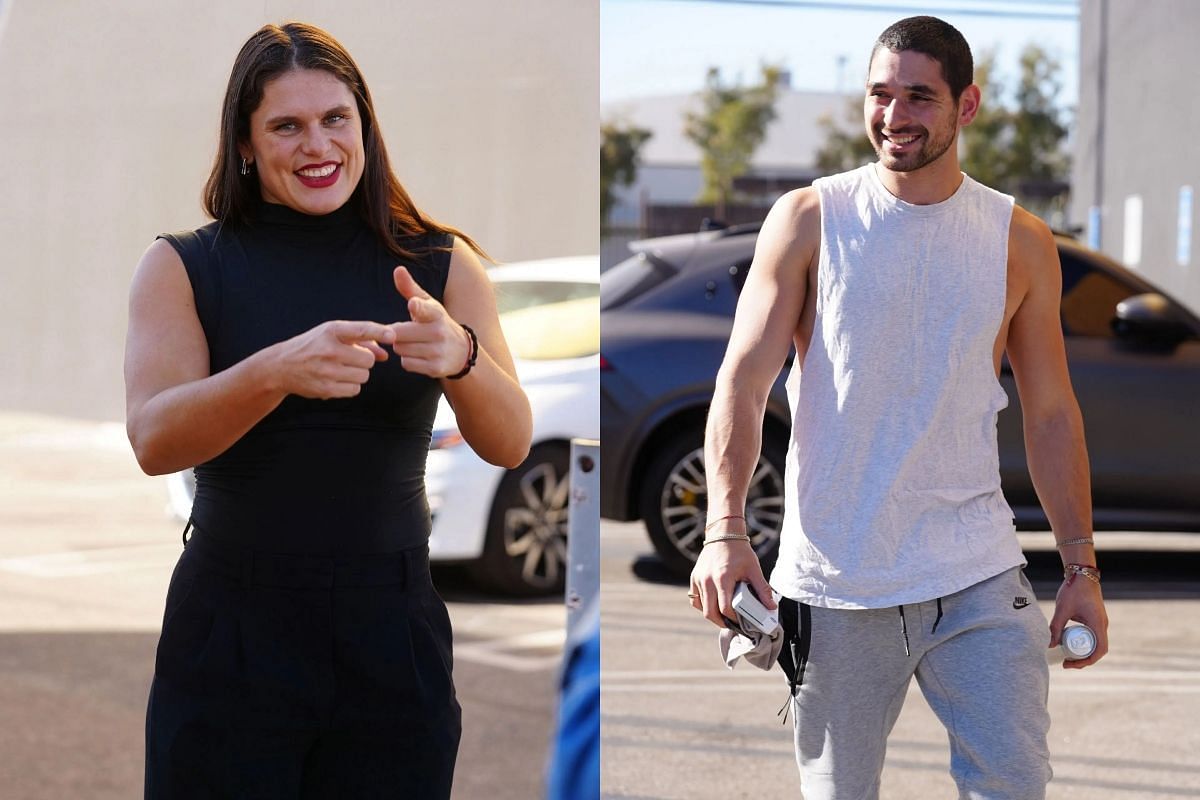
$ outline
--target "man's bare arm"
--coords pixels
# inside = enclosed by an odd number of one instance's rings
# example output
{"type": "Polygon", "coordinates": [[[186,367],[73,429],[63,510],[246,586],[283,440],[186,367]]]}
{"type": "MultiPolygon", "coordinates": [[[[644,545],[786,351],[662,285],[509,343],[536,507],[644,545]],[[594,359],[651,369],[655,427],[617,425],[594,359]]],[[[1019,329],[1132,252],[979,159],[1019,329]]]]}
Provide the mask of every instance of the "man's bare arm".
{"type": "MultiPolygon", "coordinates": [[[[784,363],[806,307],[809,273],[815,263],[820,240],[820,204],[815,189],[800,189],[785,195],[773,206],[758,237],[753,262],[739,300],[730,341],[717,379],[707,424],[705,444],[709,523],[715,523],[710,535],[720,532],[745,533],[744,519],[746,492],[761,450],[762,423],[769,391],[784,363]]],[[[722,627],[721,614],[733,618],[732,592],[735,582],[745,579],[768,606],[773,607],[769,589],[751,545],[743,541],[723,541],[704,547],[692,576],[693,605],[703,610],[707,619],[722,627]]]]}
{"type": "MultiPolygon", "coordinates": [[[[1028,466],[1033,483],[1058,543],[1092,536],[1090,477],[1082,418],[1070,381],[1060,320],[1061,270],[1053,237],[1046,225],[1022,209],[1015,208],[1010,237],[1010,260],[1014,273],[1024,279],[1027,289],[1011,319],[1006,345],[1020,397],[1028,466]]],[[[1086,660],[1065,663],[1079,669],[1100,659],[1107,651],[1107,620],[1099,585],[1077,574],[1060,589],[1051,628],[1051,646],[1058,645],[1065,622],[1077,619],[1097,632],[1097,651],[1086,660]]],[[[1077,544],[1059,548],[1064,563],[1096,564],[1093,545],[1077,544]]]]}

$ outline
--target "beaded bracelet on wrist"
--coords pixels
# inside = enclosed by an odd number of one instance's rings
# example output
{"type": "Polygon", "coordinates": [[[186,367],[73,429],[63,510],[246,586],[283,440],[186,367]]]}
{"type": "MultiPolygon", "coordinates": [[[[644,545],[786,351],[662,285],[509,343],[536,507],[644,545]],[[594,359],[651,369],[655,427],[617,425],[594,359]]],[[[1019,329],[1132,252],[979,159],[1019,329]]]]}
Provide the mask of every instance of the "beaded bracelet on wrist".
{"type": "Polygon", "coordinates": [[[465,324],[459,323],[469,337],[469,352],[465,363],[462,369],[458,372],[452,375],[444,376],[449,380],[457,380],[465,377],[476,363],[479,349],[477,337],[472,328],[465,324]]]}

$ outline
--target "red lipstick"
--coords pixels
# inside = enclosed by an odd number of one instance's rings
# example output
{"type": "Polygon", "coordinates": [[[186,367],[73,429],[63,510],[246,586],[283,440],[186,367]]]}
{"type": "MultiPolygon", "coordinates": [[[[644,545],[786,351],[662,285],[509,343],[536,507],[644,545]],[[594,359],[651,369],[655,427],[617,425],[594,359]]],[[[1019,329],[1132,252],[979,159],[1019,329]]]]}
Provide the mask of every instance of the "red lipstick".
{"type": "Polygon", "coordinates": [[[330,186],[337,182],[340,176],[341,165],[336,162],[325,162],[321,164],[312,164],[306,165],[295,172],[297,177],[301,183],[310,188],[322,188],[330,186]],[[312,177],[301,174],[301,171],[322,169],[333,165],[334,169],[328,175],[321,177],[312,177]]]}

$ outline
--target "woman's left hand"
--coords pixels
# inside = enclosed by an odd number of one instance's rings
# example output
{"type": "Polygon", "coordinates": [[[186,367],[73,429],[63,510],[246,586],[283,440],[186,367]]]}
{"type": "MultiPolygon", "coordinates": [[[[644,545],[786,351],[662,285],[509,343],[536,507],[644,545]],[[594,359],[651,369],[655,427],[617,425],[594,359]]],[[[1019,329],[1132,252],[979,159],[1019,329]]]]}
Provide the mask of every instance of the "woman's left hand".
{"type": "Polygon", "coordinates": [[[452,318],[443,306],[420,287],[405,267],[401,266],[394,269],[394,281],[397,291],[406,298],[411,321],[392,323],[389,327],[395,331],[395,340],[391,348],[401,359],[401,365],[407,371],[435,378],[441,378],[461,372],[470,354],[471,340],[463,327],[452,318]]]}

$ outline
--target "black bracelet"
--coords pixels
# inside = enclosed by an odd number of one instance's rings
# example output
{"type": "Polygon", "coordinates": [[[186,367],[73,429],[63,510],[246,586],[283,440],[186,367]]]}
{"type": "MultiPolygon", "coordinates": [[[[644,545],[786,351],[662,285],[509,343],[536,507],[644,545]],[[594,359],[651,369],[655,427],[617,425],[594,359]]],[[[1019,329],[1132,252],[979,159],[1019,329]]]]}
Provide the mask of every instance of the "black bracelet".
{"type": "Polygon", "coordinates": [[[452,375],[444,376],[450,380],[457,380],[465,377],[476,363],[478,354],[478,342],[477,337],[472,328],[464,324],[460,323],[461,327],[465,330],[469,337],[470,342],[468,357],[464,366],[459,372],[452,375]]]}

